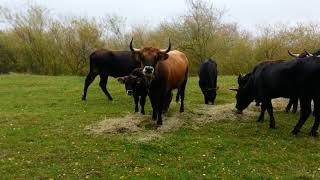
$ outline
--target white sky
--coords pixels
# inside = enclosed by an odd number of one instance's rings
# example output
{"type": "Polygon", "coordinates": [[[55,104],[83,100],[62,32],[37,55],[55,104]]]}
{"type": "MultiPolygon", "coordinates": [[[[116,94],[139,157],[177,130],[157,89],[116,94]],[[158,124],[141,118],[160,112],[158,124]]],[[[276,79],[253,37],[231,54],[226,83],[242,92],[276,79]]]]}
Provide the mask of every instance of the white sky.
{"type": "MultiPolygon", "coordinates": [[[[185,2],[185,0],[0,0],[0,5],[5,6],[19,10],[25,8],[28,3],[36,3],[44,6],[51,10],[54,14],[79,15],[101,17],[107,14],[116,14],[126,18],[128,25],[141,24],[149,24],[156,25],[159,21],[170,20],[175,16],[183,14],[187,9],[185,2]]],[[[210,0],[217,8],[221,9],[225,8],[228,10],[225,19],[226,21],[237,22],[241,27],[252,31],[258,25],[277,23],[292,24],[299,22],[320,22],[320,0],[210,0]]]]}

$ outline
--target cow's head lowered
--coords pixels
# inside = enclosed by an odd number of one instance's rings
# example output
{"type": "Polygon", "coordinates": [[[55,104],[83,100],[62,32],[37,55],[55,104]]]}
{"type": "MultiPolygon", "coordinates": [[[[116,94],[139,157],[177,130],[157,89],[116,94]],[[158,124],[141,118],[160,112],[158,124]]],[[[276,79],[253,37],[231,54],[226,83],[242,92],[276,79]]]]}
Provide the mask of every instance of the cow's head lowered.
{"type": "Polygon", "coordinates": [[[155,48],[151,47],[147,47],[140,49],[133,48],[133,38],[130,43],[130,49],[132,53],[133,58],[141,63],[143,70],[144,75],[148,76],[153,74],[156,66],[158,62],[164,60],[168,59],[169,55],[167,54],[171,49],[171,43],[169,38],[169,45],[167,49],[162,50],[155,48]]]}
{"type": "Polygon", "coordinates": [[[248,74],[244,76],[239,75],[238,80],[239,89],[229,89],[232,90],[237,91],[236,98],[237,102],[236,104],[236,108],[238,111],[238,113],[242,113],[243,110],[247,108],[254,99],[253,89],[252,84],[252,82],[250,82],[251,73],[248,74]]]}

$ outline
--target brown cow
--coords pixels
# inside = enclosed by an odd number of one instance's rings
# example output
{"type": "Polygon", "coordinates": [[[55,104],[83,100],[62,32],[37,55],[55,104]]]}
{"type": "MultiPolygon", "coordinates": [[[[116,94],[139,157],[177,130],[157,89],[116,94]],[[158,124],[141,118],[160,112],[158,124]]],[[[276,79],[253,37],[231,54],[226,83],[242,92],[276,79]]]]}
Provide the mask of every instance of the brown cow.
{"type": "Polygon", "coordinates": [[[172,97],[172,89],[178,89],[178,93],[180,96],[181,103],[180,108],[180,112],[184,112],[184,103],[185,89],[187,81],[188,75],[188,60],[184,53],[176,50],[170,51],[171,47],[171,43],[169,39],[169,46],[166,50],[162,50],[155,48],[151,47],[147,47],[140,49],[135,49],[132,47],[133,39],[132,39],[130,44],[130,48],[132,52],[132,56],[137,60],[140,61],[143,68],[143,72],[145,76],[153,76],[149,92],[149,95],[153,110],[153,114],[152,118],[157,121],[157,125],[162,125],[162,112],[167,109],[171,101],[172,97]]]}

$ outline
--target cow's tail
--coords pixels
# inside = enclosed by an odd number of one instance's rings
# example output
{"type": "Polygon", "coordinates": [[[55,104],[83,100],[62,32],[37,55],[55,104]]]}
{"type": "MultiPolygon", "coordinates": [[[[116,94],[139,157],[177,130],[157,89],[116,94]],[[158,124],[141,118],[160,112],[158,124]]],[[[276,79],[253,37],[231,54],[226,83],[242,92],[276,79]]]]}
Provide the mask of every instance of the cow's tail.
{"type": "Polygon", "coordinates": [[[95,52],[94,52],[90,54],[89,59],[89,72],[94,72],[95,64],[94,66],[94,61],[96,54],[95,52]]]}

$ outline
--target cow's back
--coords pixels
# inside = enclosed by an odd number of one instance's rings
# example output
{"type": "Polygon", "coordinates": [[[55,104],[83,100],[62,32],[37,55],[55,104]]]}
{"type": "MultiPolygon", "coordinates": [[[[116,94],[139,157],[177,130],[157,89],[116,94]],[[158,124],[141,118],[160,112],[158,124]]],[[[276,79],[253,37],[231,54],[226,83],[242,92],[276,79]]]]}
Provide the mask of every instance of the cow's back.
{"type": "Polygon", "coordinates": [[[272,98],[283,97],[289,98],[297,95],[297,91],[296,82],[298,76],[297,69],[296,69],[298,61],[280,61],[273,63],[268,63],[261,65],[253,71],[254,82],[254,86],[257,92],[258,98],[263,97],[268,97],[272,98]]]}
{"type": "Polygon", "coordinates": [[[201,88],[216,88],[217,72],[217,64],[213,61],[209,59],[200,64],[198,75],[199,75],[199,84],[201,88]]]}
{"type": "Polygon", "coordinates": [[[162,61],[158,63],[156,70],[156,76],[157,76],[166,81],[165,83],[166,83],[167,90],[178,88],[187,78],[188,70],[188,60],[184,53],[180,52],[181,51],[173,50],[175,51],[170,51],[168,54],[169,56],[167,60],[162,61]]]}
{"type": "Polygon", "coordinates": [[[140,63],[139,63],[132,58],[131,53],[130,51],[113,51],[106,49],[99,49],[97,50],[91,54],[90,59],[90,66],[94,67],[94,69],[100,73],[106,73],[111,76],[115,77],[119,77],[128,75],[134,69],[140,66],[140,63]]]}

